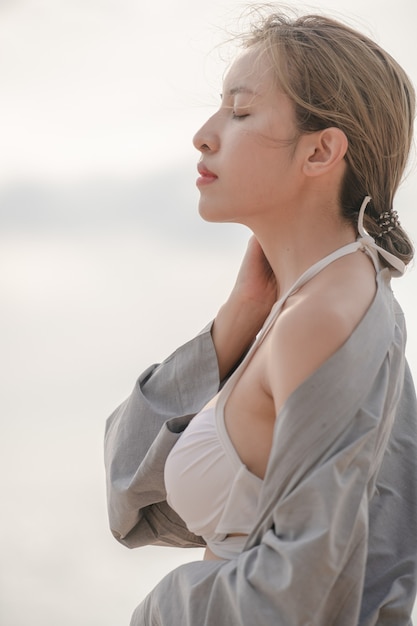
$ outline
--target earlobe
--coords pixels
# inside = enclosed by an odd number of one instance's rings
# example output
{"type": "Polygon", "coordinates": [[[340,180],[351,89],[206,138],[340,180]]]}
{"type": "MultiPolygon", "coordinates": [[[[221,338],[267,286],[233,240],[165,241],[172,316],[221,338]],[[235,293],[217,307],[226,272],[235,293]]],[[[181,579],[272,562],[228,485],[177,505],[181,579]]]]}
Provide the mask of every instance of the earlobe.
{"type": "Polygon", "coordinates": [[[348,141],[344,132],[338,128],[330,127],[307,136],[311,141],[307,147],[306,158],[304,164],[304,171],[307,176],[318,176],[328,172],[343,160],[348,148],[348,141]]]}

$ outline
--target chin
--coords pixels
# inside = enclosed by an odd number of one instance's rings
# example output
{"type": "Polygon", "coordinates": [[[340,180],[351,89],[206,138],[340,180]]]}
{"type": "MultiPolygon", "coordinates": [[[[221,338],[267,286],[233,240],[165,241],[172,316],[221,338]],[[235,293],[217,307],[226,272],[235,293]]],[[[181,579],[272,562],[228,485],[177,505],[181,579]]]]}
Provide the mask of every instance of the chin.
{"type": "Polygon", "coordinates": [[[211,222],[215,223],[224,221],[217,213],[212,210],[209,210],[206,208],[199,206],[199,207],[198,211],[200,216],[203,220],[207,222],[211,222]]]}
{"type": "Polygon", "coordinates": [[[232,216],[228,215],[223,206],[221,210],[214,207],[209,207],[204,203],[200,201],[198,208],[199,215],[204,221],[214,223],[227,223],[234,222],[237,220],[232,216]]]}

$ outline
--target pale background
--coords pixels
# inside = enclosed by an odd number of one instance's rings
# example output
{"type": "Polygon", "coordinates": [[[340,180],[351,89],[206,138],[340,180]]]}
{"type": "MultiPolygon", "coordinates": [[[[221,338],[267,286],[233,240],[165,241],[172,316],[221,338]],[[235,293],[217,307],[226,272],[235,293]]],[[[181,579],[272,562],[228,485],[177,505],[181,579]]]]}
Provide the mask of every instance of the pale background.
{"type": "MultiPolygon", "coordinates": [[[[230,288],[249,234],[241,227],[204,224],[197,215],[196,156],[190,137],[217,105],[226,52],[215,47],[228,37],[242,6],[233,1],[195,0],[0,0],[0,208],[1,430],[0,622],[2,626],[127,626],[133,608],[159,579],[179,562],[200,557],[200,553],[153,548],[128,552],[108,532],[105,504],[102,440],[105,418],[129,394],[138,374],[150,363],[162,359],[179,344],[196,333],[213,316],[230,288]]],[[[349,21],[378,40],[399,60],[417,84],[414,0],[397,0],[394,4],[359,0],[336,0],[313,5],[349,21]]],[[[413,269],[393,286],[407,314],[409,330],[408,357],[417,376],[416,273],[413,269]]],[[[401,219],[416,241],[417,177],[413,169],[396,203],[401,219]]]]}

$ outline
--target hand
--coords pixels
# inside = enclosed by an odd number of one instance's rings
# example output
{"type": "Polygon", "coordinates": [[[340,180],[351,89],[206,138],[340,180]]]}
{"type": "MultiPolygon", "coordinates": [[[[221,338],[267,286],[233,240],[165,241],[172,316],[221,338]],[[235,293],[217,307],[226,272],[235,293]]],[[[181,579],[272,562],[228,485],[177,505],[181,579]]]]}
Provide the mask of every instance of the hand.
{"type": "Polygon", "coordinates": [[[252,305],[265,310],[267,316],[278,297],[277,282],[271,267],[256,237],[252,236],[248,244],[247,250],[242,262],[231,296],[231,298],[237,298],[243,305],[248,307],[252,305]]]}
{"type": "Polygon", "coordinates": [[[220,376],[220,380],[224,379],[235,366],[250,346],[263,324],[277,298],[277,286],[275,276],[269,264],[257,239],[253,236],[250,240],[233,289],[227,301],[221,308],[217,315],[212,328],[212,337],[217,356],[220,376]]]}

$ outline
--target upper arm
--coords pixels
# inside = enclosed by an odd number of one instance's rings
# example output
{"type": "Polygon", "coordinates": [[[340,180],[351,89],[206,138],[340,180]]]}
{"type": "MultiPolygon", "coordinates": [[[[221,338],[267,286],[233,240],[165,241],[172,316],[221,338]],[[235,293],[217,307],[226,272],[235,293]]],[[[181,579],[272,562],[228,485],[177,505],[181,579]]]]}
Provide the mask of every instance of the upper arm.
{"type": "Polygon", "coordinates": [[[284,310],[280,316],[271,332],[268,352],[267,371],[267,381],[275,406],[276,415],[286,400],[297,387],[312,374],[333,354],[338,350],[348,338],[354,328],[353,323],[348,314],[339,306],[329,306],[329,302],[306,297],[284,310]]]}
{"type": "Polygon", "coordinates": [[[288,299],[271,332],[266,378],[269,389],[274,401],[276,415],[292,392],[332,356],[347,340],[364,317],[374,299],[376,291],[375,269],[368,256],[359,251],[347,258],[338,259],[288,299]]]}

